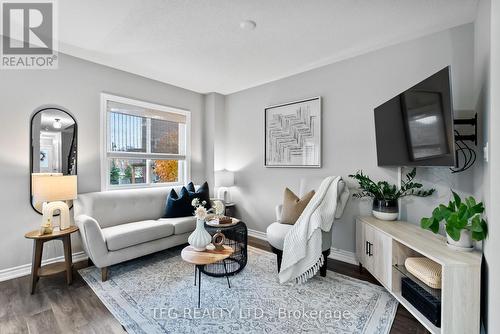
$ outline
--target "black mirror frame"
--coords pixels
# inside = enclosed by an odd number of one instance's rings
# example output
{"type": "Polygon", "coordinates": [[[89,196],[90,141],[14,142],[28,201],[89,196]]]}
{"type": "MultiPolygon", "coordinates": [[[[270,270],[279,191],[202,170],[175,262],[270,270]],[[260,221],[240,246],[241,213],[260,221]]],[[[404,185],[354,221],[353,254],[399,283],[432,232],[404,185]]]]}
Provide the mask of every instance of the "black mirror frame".
{"type": "MultiPolygon", "coordinates": [[[[41,215],[43,214],[36,209],[33,203],[33,198],[32,194],[33,188],[32,182],[33,164],[33,132],[33,121],[36,116],[40,113],[47,110],[57,110],[63,112],[72,118],[74,122],[75,129],[73,139],[73,141],[78,138],[78,125],[76,120],[74,116],[65,108],[59,106],[53,105],[48,105],[41,107],[37,108],[32,114],[30,118],[29,136],[30,138],[29,142],[30,148],[30,156],[29,173],[30,181],[29,198],[30,204],[34,211],[41,215]]],[[[78,174],[78,149],[76,155],[75,168],[75,172],[74,176],[78,174]]],[[[70,209],[73,208],[71,204],[70,209]]]]}

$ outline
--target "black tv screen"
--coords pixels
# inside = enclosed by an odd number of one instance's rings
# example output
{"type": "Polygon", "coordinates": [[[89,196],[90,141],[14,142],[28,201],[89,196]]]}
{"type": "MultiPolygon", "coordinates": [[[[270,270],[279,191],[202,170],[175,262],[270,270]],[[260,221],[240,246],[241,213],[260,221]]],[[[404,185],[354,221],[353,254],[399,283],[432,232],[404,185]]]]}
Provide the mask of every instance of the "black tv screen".
{"type": "Polygon", "coordinates": [[[450,67],[447,67],[383,104],[374,109],[378,166],[455,166],[455,159],[453,113],[450,79],[450,67]]]}

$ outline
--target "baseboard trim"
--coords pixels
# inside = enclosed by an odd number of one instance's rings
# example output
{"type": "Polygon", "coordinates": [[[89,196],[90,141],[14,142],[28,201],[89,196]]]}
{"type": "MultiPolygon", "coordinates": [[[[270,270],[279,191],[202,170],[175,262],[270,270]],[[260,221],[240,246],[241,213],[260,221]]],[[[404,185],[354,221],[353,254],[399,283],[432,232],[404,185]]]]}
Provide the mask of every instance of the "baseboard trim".
{"type": "MultiPolygon", "coordinates": [[[[0,270],[0,282],[20,277],[32,274],[31,273],[31,268],[32,264],[31,263],[9,268],[0,270]]],[[[88,256],[82,251],[75,253],[73,253],[72,258],[73,263],[88,259],[88,256]]],[[[42,261],[42,265],[46,265],[52,263],[64,261],[64,256],[60,256],[48,259],[42,261]]]]}
{"type": "Polygon", "coordinates": [[[330,253],[329,258],[343,262],[350,263],[348,264],[358,265],[359,263],[357,260],[355,253],[348,251],[340,249],[335,248],[331,248],[331,252],[330,253]]]}
{"type": "MultiPolygon", "coordinates": [[[[355,265],[358,265],[358,262],[355,253],[348,251],[340,249],[335,248],[331,248],[331,252],[330,253],[329,258],[340,261],[355,265]]],[[[264,232],[259,231],[251,229],[248,229],[248,235],[256,238],[262,240],[266,241],[267,240],[266,233],[264,232]]]]}
{"type": "Polygon", "coordinates": [[[267,236],[265,232],[263,232],[251,229],[248,229],[248,235],[259,239],[262,240],[266,241],[267,240],[267,236]]]}

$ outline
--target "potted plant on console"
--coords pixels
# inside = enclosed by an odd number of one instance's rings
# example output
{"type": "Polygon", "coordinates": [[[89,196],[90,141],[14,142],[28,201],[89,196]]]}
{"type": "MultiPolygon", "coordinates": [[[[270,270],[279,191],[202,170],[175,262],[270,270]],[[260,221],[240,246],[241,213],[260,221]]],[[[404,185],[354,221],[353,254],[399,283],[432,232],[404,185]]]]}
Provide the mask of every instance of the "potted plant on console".
{"type": "Polygon", "coordinates": [[[409,196],[427,197],[434,193],[435,189],[422,190],[423,185],[419,183],[413,182],[416,175],[416,170],[415,168],[406,175],[406,180],[402,182],[400,190],[396,185],[390,184],[386,181],[381,181],[375,182],[367,175],[360,171],[353,175],[348,176],[358,181],[361,191],[352,195],[357,198],[369,197],[373,198],[372,214],[377,218],[383,220],[393,220],[397,219],[399,212],[398,199],[409,196]]]}
{"type": "Polygon", "coordinates": [[[486,238],[487,234],[487,226],[486,222],[482,217],[484,210],[484,206],[482,202],[477,203],[475,199],[471,196],[463,200],[459,195],[452,191],[453,199],[449,202],[448,206],[441,204],[433,210],[431,217],[421,219],[421,227],[429,230],[435,233],[439,233],[440,222],[444,220],[448,246],[456,250],[465,251],[469,251],[473,250],[472,240],[480,241],[486,238]]]}

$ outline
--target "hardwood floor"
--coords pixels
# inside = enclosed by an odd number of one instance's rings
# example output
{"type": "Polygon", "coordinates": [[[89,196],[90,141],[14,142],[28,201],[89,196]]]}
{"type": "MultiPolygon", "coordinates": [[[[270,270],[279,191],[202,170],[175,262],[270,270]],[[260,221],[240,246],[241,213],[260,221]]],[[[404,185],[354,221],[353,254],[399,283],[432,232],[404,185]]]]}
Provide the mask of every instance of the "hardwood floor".
{"type": "MultiPolygon", "coordinates": [[[[70,333],[88,333],[105,334],[126,333],[120,324],[113,316],[76,271],[88,265],[86,261],[74,263],[74,277],[72,286],[66,286],[64,274],[47,278],[40,278],[35,295],[30,295],[30,277],[26,276],[8,281],[0,282],[0,334],[39,333],[43,334],[70,333]]],[[[401,333],[428,333],[422,325],[403,307],[399,306],[391,331],[392,334],[401,333]]],[[[328,269],[348,276],[378,284],[376,280],[365,270],[360,273],[358,267],[338,261],[329,260],[328,269]]],[[[262,249],[270,250],[268,243],[255,238],[249,237],[249,244],[262,249]]]]}
{"type": "Polygon", "coordinates": [[[76,271],[81,268],[87,266],[87,261],[74,263],[73,283],[70,287],[66,285],[64,273],[49,278],[40,278],[34,295],[30,295],[30,277],[26,276],[8,281],[0,282],[0,333],[4,334],[37,333],[49,334],[64,333],[105,333],[109,334],[120,333],[126,333],[122,327],[76,271]]]}
{"type": "MultiPolygon", "coordinates": [[[[399,305],[391,330],[391,334],[420,334],[429,333],[418,320],[417,320],[403,307],[399,305]]],[[[347,276],[366,281],[375,284],[380,285],[376,279],[366,270],[364,268],[361,273],[358,266],[330,259],[328,261],[328,269],[347,276]]],[[[255,238],[249,236],[249,242],[252,246],[271,251],[271,249],[268,243],[262,240],[255,238]]]]}

